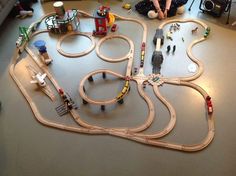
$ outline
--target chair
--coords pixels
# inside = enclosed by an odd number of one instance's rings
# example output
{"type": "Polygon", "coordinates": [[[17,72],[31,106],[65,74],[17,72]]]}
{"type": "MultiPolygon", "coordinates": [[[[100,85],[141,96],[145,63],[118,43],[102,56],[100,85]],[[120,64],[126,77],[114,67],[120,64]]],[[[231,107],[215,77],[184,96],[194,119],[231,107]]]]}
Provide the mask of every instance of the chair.
{"type": "MultiPolygon", "coordinates": [[[[230,13],[231,13],[232,0],[227,0],[227,5],[225,10],[224,11],[224,12],[228,12],[228,14],[226,24],[229,24],[230,13]]],[[[203,0],[200,1],[199,9],[203,11],[204,13],[205,11],[205,10],[201,8],[201,6],[203,2],[203,0]]],[[[192,6],[195,1],[196,0],[192,0],[192,2],[188,10],[191,11],[192,6]]]]}

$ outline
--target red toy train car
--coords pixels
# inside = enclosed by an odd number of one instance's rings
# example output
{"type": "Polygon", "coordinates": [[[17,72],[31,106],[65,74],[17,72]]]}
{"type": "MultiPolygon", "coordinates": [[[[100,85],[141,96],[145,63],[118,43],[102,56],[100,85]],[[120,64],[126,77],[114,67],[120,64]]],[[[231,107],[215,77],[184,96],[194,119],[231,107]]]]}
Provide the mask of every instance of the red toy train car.
{"type": "Polygon", "coordinates": [[[213,107],[212,103],[211,98],[212,97],[208,96],[206,98],[206,103],[208,111],[208,114],[212,114],[213,112],[213,107]]]}

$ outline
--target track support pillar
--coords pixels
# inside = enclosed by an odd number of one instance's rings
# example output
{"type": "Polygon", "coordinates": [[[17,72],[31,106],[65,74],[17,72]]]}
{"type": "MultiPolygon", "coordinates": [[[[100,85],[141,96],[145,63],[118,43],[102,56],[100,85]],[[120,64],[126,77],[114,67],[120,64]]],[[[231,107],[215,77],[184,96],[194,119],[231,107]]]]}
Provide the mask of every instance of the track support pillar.
{"type": "Polygon", "coordinates": [[[88,79],[89,82],[93,82],[94,81],[92,76],[91,75],[88,79]]]}
{"type": "Polygon", "coordinates": [[[104,111],[105,111],[105,105],[101,105],[101,110],[104,111]]]}

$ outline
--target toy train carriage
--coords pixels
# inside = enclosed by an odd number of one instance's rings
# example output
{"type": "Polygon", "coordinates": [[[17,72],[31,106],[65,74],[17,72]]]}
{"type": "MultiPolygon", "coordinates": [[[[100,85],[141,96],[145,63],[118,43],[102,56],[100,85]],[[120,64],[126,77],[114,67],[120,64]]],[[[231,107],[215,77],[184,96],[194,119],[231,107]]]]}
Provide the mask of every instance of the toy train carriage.
{"type": "Polygon", "coordinates": [[[22,45],[25,40],[23,34],[20,34],[16,42],[16,46],[19,47],[22,45]]]}
{"type": "Polygon", "coordinates": [[[123,98],[128,92],[130,90],[129,81],[126,81],[124,86],[121,92],[117,95],[116,99],[119,101],[119,100],[123,99],[123,98]]]}
{"type": "Polygon", "coordinates": [[[210,27],[207,27],[204,33],[204,38],[207,38],[209,36],[211,29],[210,31],[210,27]]]}
{"type": "Polygon", "coordinates": [[[145,57],[144,59],[145,53],[145,49],[146,45],[143,41],[141,48],[141,54],[140,67],[143,67],[144,65],[144,61],[145,57]]]}
{"type": "Polygon", "coordinates": [[[23,27],[19,27],[19,29],[20,33],[18,38],[16,42],[16,45],[18,48],[24,44],[24,42],[29,41],[29,37],[31,36],[32,32],[36,30],[37,26],[37,24],[32,24],[28,27],[30,28],[23,27]]]}
{"type": "Polygon", "coordinates": [[[208,114],[212,114],[213,112],[213,105],[211,99],[211,97],[209,96],[206,97],[206,102],[208,114]]]}

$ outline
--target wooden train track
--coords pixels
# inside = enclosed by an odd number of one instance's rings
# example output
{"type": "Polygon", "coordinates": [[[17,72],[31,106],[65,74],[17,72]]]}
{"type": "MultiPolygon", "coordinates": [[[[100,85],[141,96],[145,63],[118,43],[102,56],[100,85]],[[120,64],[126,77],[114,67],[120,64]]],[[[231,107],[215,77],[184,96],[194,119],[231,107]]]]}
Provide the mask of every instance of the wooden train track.
{"type": "Polygon", "coordinates": [[[94,38],[91,33],[74,32],[71,32],[69,33],[64,35],[60,38],[59,39],[57,45],[57,51],[64,56],[69,57],[80,57],[86,55],[91,52],[94,48],[95,46],[95,42],[94,38]],[[61,47],[62,42],[67,38],[73,35],[78,35],[83,36],[89,38],[92,44],[91,44],[90,48],[89,48],[86,50],[80,53],[73,53],[73,54],[65,52],[61,47]]]}
{"type": "MultiPolygon", "coordinates": [[[[126,74],[125,76],[106,69],[102,70],[98,70],[90,73],[83,78],[80,84],[79,91],[81,97],[90,103],[97,104],[109,104],[114,103],[118,100],[115,98],[111,100],[97,101],[91,99],[87,97],[83,89],[83,86],[88,77],[100,73],[108,73],[123,79],[127,76],[131,77],[131,81],[135,81],[137,84],[139,94],[147,103],[149,111],[148,116],[143,124],[136,127],[110,128],[92,125],[81,119],[81,118],[77,111],[73,109],[70,112],[72,116],[79,126],[75,127],[50,121],[41,114],[27,91],[17,77],[14,70],[20,53],[25,49],[35,62],[48,76],[49,79],[57,90],[61,87],[51,74],[46,66],[44,66],[37,61],[33,52],[27,47],[25,43],[22,47],[15,50],[9,72],[29,104],[37,120],[44,125],[63,130],[89,134],[109,134],[115,136],[132,140],[141,143],[149,145],[171,149],[188,152],[192,152],[201,150],[208,146],[213,139],[215,131],[214,122],[212,114],[207,114],[208,128],[208,132],[205,138],[199,143],[190,145],[178,144],[164,141],[157,139],[166,135],[174,128],[176,121],[176,114],[174,109],[170,103],[160,94],[158,84],[152,81],[151,82],[152,77],[144,75],[143,68],[140,68],[137,75],[133,77],[130,75],[133,61],[133,45],[131,41],[126,38],[130,45],[131,50],[125,58],[119,60],[129,59],[126,74]],[[150,134],[141,133],[151,125],[155,116],[155,108],[151,100],[143,90],[143,84],[145,81],[149,81],[153,87],[154,93],[167,108],[170,115],[170,120],[167,126],[163,130],[150,134]]],[[[192,42],[187,51],[189,58],[198,65],[198,71],[193,76],[170,78],[161,78],[162,84],[172,84],[180,86],[186,86],[194,89],[201,94],[205,101],[208,95],[204,89],[190,81],[197,79],[203,72],[203,64],[195,58],[191,51],[193,46],[205,40],[207,38],[202,38],[192,42]]],[[[147,32],[147,28],[144,22],[135,19],[127,18],[116,15],[114,16],[118,19],[131,21],[139,23],[143,27],[142,46],[146,46],[147,32]]],[[[197,20],[188,20],[168,20],[158,27],[161,29],[166,25],[170,23],[181,22],[194,22],[200,24],[204,29],[208,28],[205,24],[197,20]]],[[[99,53],[99,48],[97,48],[97,55],[109,62],[113,62],[114,61],[104,57],[99,53]]],[[[92,17],[91,15],[82,11],[78,12],[87,17],[92,17]]],[[[30,37],[32,37],[41,32],[37,32],[30,37]]],[[[35,23],[40,23],[45,16],[43,18],[35,23]]],[[[106,38],[99,43],[101,44],[106,38]]],[[[144,58],[145,51],[142,56],[144,58]]]]}

